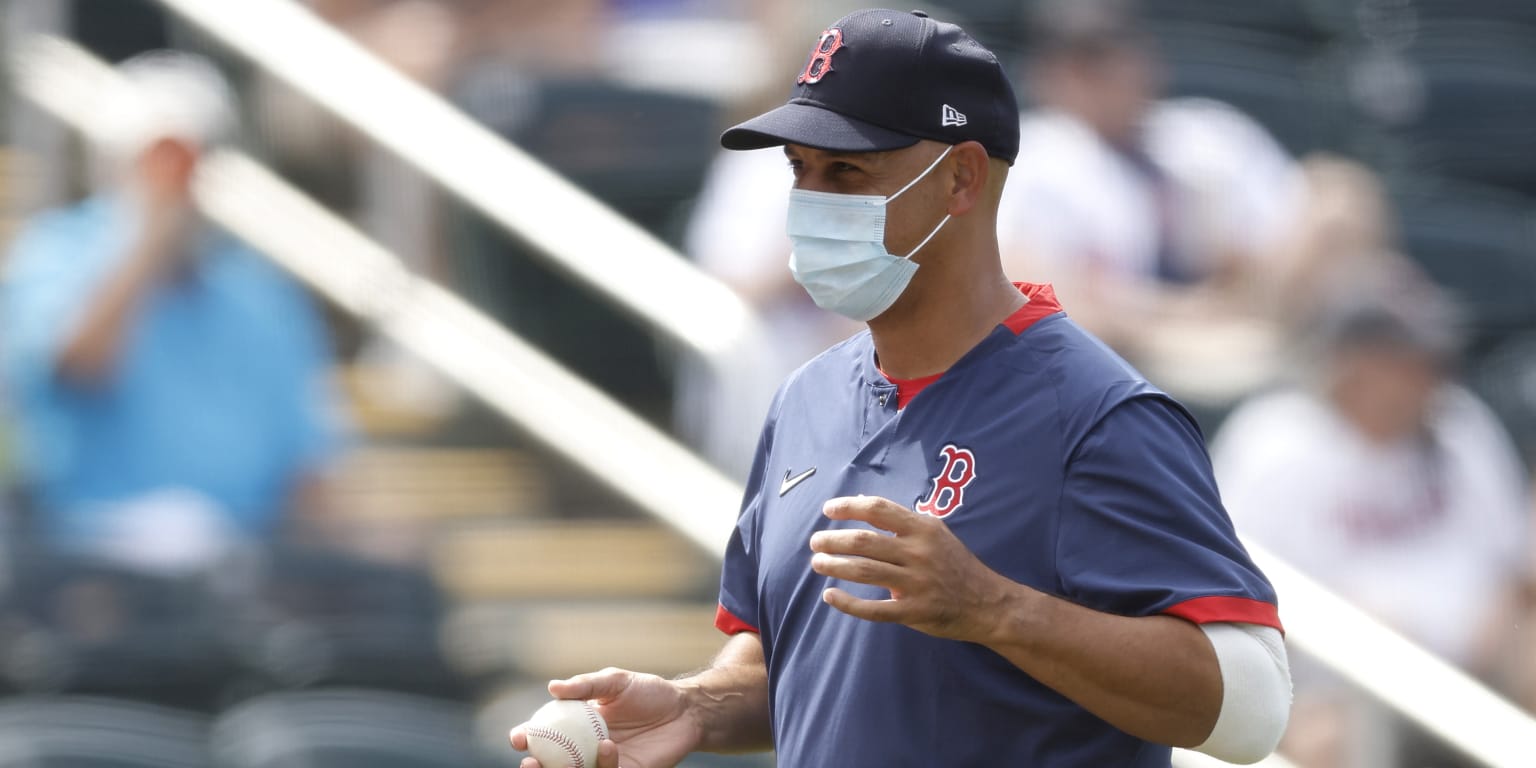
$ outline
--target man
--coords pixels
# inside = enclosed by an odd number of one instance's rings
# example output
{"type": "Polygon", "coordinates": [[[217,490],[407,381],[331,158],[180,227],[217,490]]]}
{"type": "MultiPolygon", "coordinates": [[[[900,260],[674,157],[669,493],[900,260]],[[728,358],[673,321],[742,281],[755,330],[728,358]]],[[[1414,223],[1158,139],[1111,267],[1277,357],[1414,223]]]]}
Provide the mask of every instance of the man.
{"type": "MultiPolygon", "coordinates": [[[[614,668],[549,684],[553,696],[597,700],[615,739],[601,748],[600,768],[674,766],[687,752],[775,748],[783,766],[910,765],[1168,766],[1170,745],[1197,746],[1224,759],[1253,761],[1270,752],[1286,720],[1288,677],[1272,590],[1238,544],[1218,499],[1198,432],[1187,414],[1065,317],[1048,286],[1011,285],[1000,269],[995,217],[1004,179],[1017,147],[1016,107],[1010,85],[994,56],[957,28],[914,13],[867,9],[842,18],[818,39],[789,103],[725,132],[721,143],[732,150],[783,144],[795,176],[789,216],[793,274],[820,305],[868,323],[868,330],[831,349],[790,376],[773,403],[725,565],[717,625],[732,636],[707,670],[673,682],[614,668]]],[[[527,744],[521,726],[511,733],[515,748],[527,744]]]]}
{"type": "Polygon", "coordinates": [[[191,204],[192,181],[200,156],[227,136],[234,118],[228,88],[210,64],[189,55],[155,51],[120,66],[133,95],[102,104],[102,120],[114,133],[99,151],[104,194],[71,207],[43,213],[28,224],[14,243],[0,300],[0,359],[19,421],[21,462],[37,513],[37,531],[46,550],[170,574],[208,566],[240,541],[266,538],[308,492],[336,441],[325,385],[328,357],[318,315],[303,293],[270,264],[197,218],[191,204]]]}
{"type": "MultiPolygon", "coordinates": [[[[1494,680],[1515,655],[1519,591],[1530,570],[1525,543],[1530,514],[1522,463],[1510,439],[1486,405],[1452,378],[1458,345],[1453,314],[1444,297],[1405,266],[1388,264],[1383,273],[1353,280],[1346,300],[1336,295],[1323,304],[1309,332],[1302,381],[1255,398],[1236,409],[1213,442],[1213,460],[1234,517],[1255,540],[1444,659],[1481,678],[1494,680]]],[[[1320,670],[1297,670],[1295,719],[1286,737],[1287,753],[1309,767],[1392,763],[1360,756],[1361,750],[1391,745],[1416,764],[1461,765],[1415,735],[1389,733],[1401,726],[1385,719],[1352,688],[1320,670]]]]}
{"type": "Polygon", "coordinates": [[[1048,273],[1078,322],[1167,386],[1219,400],[1230,399],[1274,366],[1275,331],[1268,325],[1271,295],[1263,292],[1284,269],[1286,246],[1298,228],[1307,185],[1298,166],[1260,125],[1230,105],[1204,98],[1161,98],[1163,64],[1152,39],[1140,26],[1128,3],[1120,0],[1046,0],[1037,4],[1028,77],[1035,106],[1022,120],[1018,169],[1010,179],[999,218],[1005,273],[1048,273]]]}

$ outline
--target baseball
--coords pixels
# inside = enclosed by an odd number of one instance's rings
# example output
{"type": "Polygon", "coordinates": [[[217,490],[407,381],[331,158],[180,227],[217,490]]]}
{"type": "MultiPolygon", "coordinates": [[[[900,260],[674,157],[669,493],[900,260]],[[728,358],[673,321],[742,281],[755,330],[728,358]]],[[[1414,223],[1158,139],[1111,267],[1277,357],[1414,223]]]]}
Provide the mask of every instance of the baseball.
{"type": "Polygon", "coordinates": [[[597,762],[598,746],[601,740],[609,738],[606,722],[590,703],[579,700],[555,700],[549,702],[536,711],[527,723],[526,731],[529,751],[544,768],[594,768],[597,762]]]}

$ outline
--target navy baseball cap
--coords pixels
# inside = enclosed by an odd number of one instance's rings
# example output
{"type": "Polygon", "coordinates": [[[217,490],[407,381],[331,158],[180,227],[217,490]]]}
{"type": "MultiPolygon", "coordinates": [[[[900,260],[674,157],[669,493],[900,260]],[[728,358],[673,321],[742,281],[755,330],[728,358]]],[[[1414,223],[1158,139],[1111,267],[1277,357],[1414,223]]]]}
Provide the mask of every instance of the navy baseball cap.
{"type": "Polygon", "coordinates": [[[757,149],[791,143],[831,151],[856,152],[894,150],[928,139],[949,144],[977,140],[991,155],[1013,164],[1019,149],[1019,112],[1013,88],[996,56],[956,25],[933,20],[921,11],[904,12],[871,8],[846,15],[822,33],[812,49],[788,103],[727,130],[721,137],[722,147],[735,150],[757,149]]]}

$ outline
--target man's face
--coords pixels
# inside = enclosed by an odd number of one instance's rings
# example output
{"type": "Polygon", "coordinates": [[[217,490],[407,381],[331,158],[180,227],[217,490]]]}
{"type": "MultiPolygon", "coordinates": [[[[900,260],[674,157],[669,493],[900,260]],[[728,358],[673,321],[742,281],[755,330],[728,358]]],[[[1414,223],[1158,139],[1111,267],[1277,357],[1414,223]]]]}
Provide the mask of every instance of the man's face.
{"type": "Polygon", "coordinates": [[[174,137],[164,137],[151,142],[135,157],[132,168],[133,176],[132,182],[137,191],[155,203],[182,205],[189,203],[192,179],[199,159],[199,152],[196,145],[186,140],[174,137]]]}
{"type": "Polygon", "coordinates": [[[1127,46],[1116,50],[1098,63],[1092,77],[1102,100],[1101,104],[1108,123],[1126,136],[1135,131],[1155,98],[1160,87],[1157,61],[1148,50],[1133,46],[1127,46]]]}
{"type": "MultiPolygon", "coordinates": [[[[916,178],[944,151],[945,144],[924,140],[910,147],[882,152],[848,153],[826,151],[793,144],[787,145],[784,150],[793,173],[795,189],[840,194],[890,197],[916,178]]],[[[947,188],[941,180],[949,176],[944,172],[951,158],[946,158],[925,177],[887,205],[885,245],[888,252],[899,255],[908,253],[931,232],[945,214],[947,188]]]]}
{"type": "Polygon", "coordinates": [[[1157,97],[1162,85],[1162,75],[1158,60],[1150,49],[1135,44],[1117,44],[1094,50],[1064,54],[1044,67],[1041,98],[1048,103],[1084,120],[1106,139],[1115,143],[1131,143],[1146,112],[1157,97]]]}
{"type": "Polygon", "coordinates": [[[1440,367],[1426,354],[1388,346],[1353,348],[1336,353],[1333,360],[1331,388],[1334,401],[1348,420],[1374,441],[1389,443],[1412,436],[1423,426],[1441,379],[1440,367]]]}

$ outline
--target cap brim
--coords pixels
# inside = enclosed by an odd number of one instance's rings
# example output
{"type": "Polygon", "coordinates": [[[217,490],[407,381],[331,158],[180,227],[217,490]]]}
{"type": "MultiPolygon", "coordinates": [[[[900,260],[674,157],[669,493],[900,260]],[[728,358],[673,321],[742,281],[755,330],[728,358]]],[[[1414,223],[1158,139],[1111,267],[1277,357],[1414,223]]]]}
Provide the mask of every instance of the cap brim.
{"type": "Polygon", "coordinates": [[[846,152],[867,152],[900,149],[916,144],[921,139],[887,129],[810,104],[791,102],[726,130],[720,138],[721,146],[731,150],[746,150],[793,144],[829,151],[846,152]]]}

